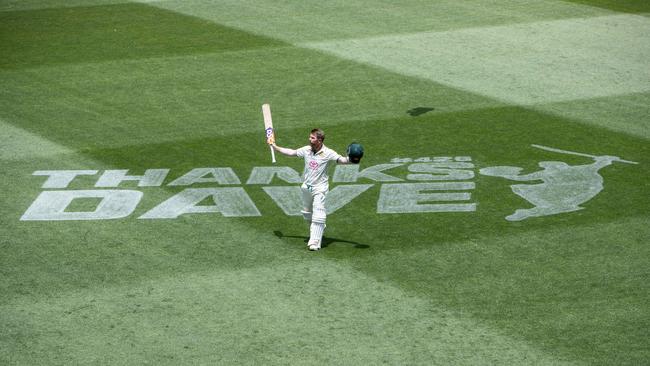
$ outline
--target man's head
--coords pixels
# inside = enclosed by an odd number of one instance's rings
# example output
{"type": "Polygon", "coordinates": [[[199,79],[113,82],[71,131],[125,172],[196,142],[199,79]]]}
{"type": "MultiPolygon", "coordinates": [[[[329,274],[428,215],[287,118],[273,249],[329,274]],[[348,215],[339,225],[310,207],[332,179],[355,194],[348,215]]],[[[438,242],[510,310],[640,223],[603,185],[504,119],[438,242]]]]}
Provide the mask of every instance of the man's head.
{"type": "Polygon", "coordinates": [[[324,131],[318,128],[315,128],[310,132],[309,139],[310,144],[313,151],[319,151],[323,144],[325,137],[324,131]]]}

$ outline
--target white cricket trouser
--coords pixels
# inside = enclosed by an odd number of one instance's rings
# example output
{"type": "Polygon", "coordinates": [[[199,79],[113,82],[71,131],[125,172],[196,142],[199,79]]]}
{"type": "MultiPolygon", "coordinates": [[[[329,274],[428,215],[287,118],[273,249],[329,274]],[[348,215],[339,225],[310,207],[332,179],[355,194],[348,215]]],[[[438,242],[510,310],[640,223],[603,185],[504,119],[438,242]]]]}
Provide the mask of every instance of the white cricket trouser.
{"type": "Polygon", "coordinates": [[[314,187],[303,184],[301,187],[303,202],[303,214],[304,218],[311,222],[310,229],[310,235],[309,244],[316,244],[320,245],[325,227],[326,218],[325,199],[327,192],[327,188],[323,189],[314,189],[314,187]]]}

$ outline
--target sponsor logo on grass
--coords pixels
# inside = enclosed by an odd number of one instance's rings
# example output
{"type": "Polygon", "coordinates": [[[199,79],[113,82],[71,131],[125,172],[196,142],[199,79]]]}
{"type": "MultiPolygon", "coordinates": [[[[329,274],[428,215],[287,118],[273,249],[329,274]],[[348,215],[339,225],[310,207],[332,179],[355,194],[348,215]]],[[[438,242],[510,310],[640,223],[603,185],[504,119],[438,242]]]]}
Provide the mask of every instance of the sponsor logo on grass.
{"type": "Polygon", "coordinates": [[[598,173],[600,169],[615,162],[634,164],[638,163],[621,159],[615,156],[598,156],[557,149],[538,145],[531,145],[541,149],[564,154],[583,156],[593,159],[593,163],[589,164],[572,166],[560,161],[544,161],[537,163],[542,170],[527,174],[520,174],[522,167],[502,166],[489,167],[480,169],[480,174],[484,175],[500,177],[519,182],[528,182],[532,184],[515,184],[510,186],[514,193],[535,206],[531,208],[519,209],[505,218],[509,221],[520,221],[532,217],[546,216],[575,211],[583,209],[580,205],[592,199],[603,189],[603,177],[598,173]]]}
{"type": "MultiPolygon", "coordinates": [[[[380,186],[375,210],[379,214],[394,214],[474,212],[478,209],[471,195],[476,187],[475,166],[470,156],[437,156],[414,158],[394,158],[390,162],[362,168],[358,165],[339,165],[335,167],[327,203],[328,214],[337,211],[374,186],[380,186]]],[[[217,213],[227,217],[246,217],[263,216],[246,189],[262,189],[287,216],[299,216],[302,204],[299,186],[301,178],[297,170],[284,166],[253,167],[244,185],[231,167],[216,167],[194,168],[165,185],[172,190],[178,186],[183,189],[139,215],[137,219],[174,219],[187,214],[217,213]],[[283,185],[270,185],[280,181],[283,185]]],[[[34,176],[47,176],[42,186],[43,190],[20,218],[24,221],[104,220],[131,217],[150,187],[162,187],[171,169],[147,169],[143,175],[129,175],[127,170],[41,170],[33,172],[34,176]],[[98,176],[92,189],[70,189],[71,182],[84,176],[98,176]],[[124,189],[125,182],[137,182],[138,189],[124,189]],[[73,205],[82,201],[93,202],[90,207],[73,205]]],[[[510,221],[518,221],[533,217],[553,215],[583,209],[579,205],[591,199],[602,190],[603,180],[597,171],[613,162],[635,163],[612,156],[596,156],[532,145],[549,151],[590,157],[595,161],[591,164],[571,166],[563,162],[543,161],[538,164],[543,170],[521,175],[522,168],[507,166],[486,167],[479,170],[482,175],[499,177],[528,184],[516,184],[511,186],[513,192],[535,206],[518,210],[505,218],[510,221]]]]}

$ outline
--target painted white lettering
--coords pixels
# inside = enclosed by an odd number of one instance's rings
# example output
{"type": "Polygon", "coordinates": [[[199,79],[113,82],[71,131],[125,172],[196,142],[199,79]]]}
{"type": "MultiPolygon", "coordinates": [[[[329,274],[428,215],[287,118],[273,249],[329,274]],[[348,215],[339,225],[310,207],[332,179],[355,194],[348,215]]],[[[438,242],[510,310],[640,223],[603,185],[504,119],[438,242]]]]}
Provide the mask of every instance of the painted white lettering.
{"type": "Polygon", "coordinates": [[[435,157],[430,157],[408,158],[395,158],[391,159],[391,163],[409,163],[414,162],[418,163],[433,162],[450,162],[454,161],[461,162],[469,162],[473,159],[469,156],[457,156],[453,157],[447,156],[437,156],[435,157]]]}
{"type": "Polygon", "coordinates": [[[161,186],[169,171],[169,169],[147,169],[143,176],[126,176],[128,170],[106,170],[100,177],[94,187],[118,187],[121,182],[126,181],[138,181],[138,187],[144,187],[161,186]]]}
{"type": "Polygon", "coordinates": [[[413,162],[413,158],[393,158],[392,160],[391,158],[391,163],[408,163],[413,162]]]}
{"type": "Polygon", "coordinates": [[[283,211],[287,216],[297,216],[301,215],[302,205],[301,192],[300,187],[296,186],[285,187],[279,187],[263,187],[263,189],[283,211]]]}
{"type": "Polygon", "coordinates": [[[218,212],[227,217],[236,217],[261,216],[260,212],[242,187],[233,187],[231,188],[206,188],[186,189],[158,205],[143,215],[138,218],[143,219],[176,218],[183,214],[196,213],[213,213],[218,212]],[[209,197],[213,199],[214,205],[198,205],[204,200],[209,197]]]}
{"type": "Polygon", "coordinates": [[[275,176],[280,179],[288,183],[301,183],[301,178],[298,172],[293,169],[289,167],[254,167],[248,180],[246,183],[250,185],[255,184],[270,184],[275,176]]]}
{"type": "Polygon", "coordinates": [[[196,168],[168,184],[171,186],[187,186],[196,183],[208,183],[215,182],[221,184],[241,184],[239,179],[231,168],[196,168]]]}
{"type": "Polygon", "coordinates": [[[428,173],[426,174],[408,174],[406,179],[417,181],[429,181],[452,180],[466,180],[474,178],[475,175],[473,171],[464,169],[470,169],[474,167],[473,163],[459,162],[438,163],[434,162],[432,163],[417,163],[409,165],[408,170],[414,173],[428,173]]]}
{"type": "Polygon", "coordinates": [[[333,213],[347,204],[355,198],[373,186],[372,184],[361,184],[357,185],[340,185],[333,188],[327,195],[326,205],[326,209],[328,214],[333,213]]]}
{"type": "Polygon", "coordinates": [[[411,213],[434,212],[457,212],[476,211],[476,203],[429,203],[432,202],[467,201],[471,198],[471,194],[467,192],[453,193],[430,193],[430,191],[448,191],[471,190],[475,188],[474,182],[446,182],[442,183],[416,183],[388,184],[382,185],[377,206],[377,213],[411,213]]]}
{"type": "Polygon", "coordinates": [[[80,175],[93,175],[97,174],[98,170],[56,170],[52,171],[48,170],[42,171],[35,171],[32,175],[39,176],[49,176],[48,178],[42,186],[42,188],[52,189],[57,188],[66,188],[74,178],[80,175]]]}
{"type": "Polygon", "coordinates": [[[335,182],[356,182],[360,178],[365,178],[380,182],[389,182],[404,181],[402,179],[382,173],[382,171],[388,170],[397,167],[404,165],[402,164],[381,164],[369,167],[359,172],[359,165],[351,164],[349,165],[338,165],[336,166],[332,181],[335,182]]]}
{"type": "MultiPolygon", "coordinates": [[[[283,211],[287,216],[300,216],[303,207],[300,188],[296,186],[290,187],[263,187],[263,189],[283,211]]],[[[373,186],[372,184],[364,184],[360,185],[347,185],[337,186],[327,194],[326,207],[327,214],[333,213],[347,204],[366,190],[373,186]]]]}
{"type": "Polygon", "coordinates": [[[123,218],[131,214],[139,202],[142,196],[142,192],[131,190],[70,190],[68,191],[46,191],[42,192],[22,216],[20,220],[27,221],[51,221],[74,220],[102,220],[123,218]],[[86,212],[70,212],[66,210],[74,199],[82,199],[85,198],[100,198],[101,200],[94,211],[86,212]]]}
{"type": "Polygon", "coordinates": [[[428,172],[429,169],[438,168],[461,169],[474,169],[474,163],[464,162],[454,162],[450,161],[448,162],[437,162],[419,163],[409,164],[408,170],[412,172],[428,172]]]}

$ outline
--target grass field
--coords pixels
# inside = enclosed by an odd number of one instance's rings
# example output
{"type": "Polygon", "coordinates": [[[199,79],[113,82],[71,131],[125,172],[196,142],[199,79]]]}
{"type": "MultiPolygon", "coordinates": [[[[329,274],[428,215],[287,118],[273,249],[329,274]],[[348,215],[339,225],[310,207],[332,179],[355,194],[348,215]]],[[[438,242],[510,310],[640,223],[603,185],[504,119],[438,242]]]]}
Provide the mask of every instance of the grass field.
{"type": "MultiPolygon", "coordinates": [[[[145,364],[227,364],[616,365],[650,364],[650,2],[640,0],[506,1],[309,1],[231,0],[216,1],[0,0],[0,203],[0,365],[145,364]],[[357,173],[348,166],[331,170],[330,213],[321,252],[307,251],[308,226],[291,211],[294,183],[287,175],[269,176],[270,154],[264,140],[261,103],[271,103],[279,145],[295,148],[306,145],[310,128],[323,127],[327,145],[342,154],[352,140],[363,143],[366,153],[357,173]],[[494,174],[505,166],[521,168],[516,174],[494,174]],[[544,162],[563,162],[556,170],[543,168],[544,162]]],[[[302,160],[278,155],[277,170],[301,172],[302,160]]]]}

